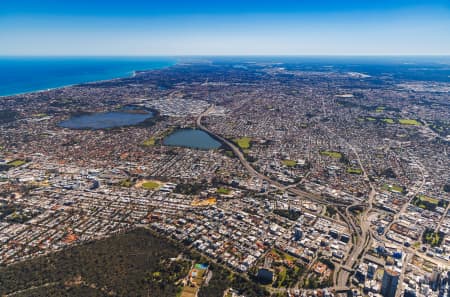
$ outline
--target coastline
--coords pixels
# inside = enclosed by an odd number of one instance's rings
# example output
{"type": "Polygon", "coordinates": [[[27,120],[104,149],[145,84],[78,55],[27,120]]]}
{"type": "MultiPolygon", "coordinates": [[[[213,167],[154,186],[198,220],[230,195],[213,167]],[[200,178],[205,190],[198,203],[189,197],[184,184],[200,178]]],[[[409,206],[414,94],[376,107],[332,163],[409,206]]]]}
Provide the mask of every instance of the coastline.
{"type": "MultiPolygon", "coordinates": [[[[0,99],[4,98],[5,97],[12,97],[16,96],[21,95],[36,93],[41,93],[54,90],[67,88],[81,85],[85,84],[89,84],[103,82],[112,81],[129,77],[134,77],[134,75],[129,75],[131,76],[123,76],[107,79],[90,81],[77,83],[60,85],[61,86],[52,87],[44,89],[39,89],[31,91],[28,91],[10,94],[4,95],[0,95],[0,99]]],[[[135,70],[134,70],[130,73],[134,74],[135,70]]],[[[163,68],[159,68],[157,69],[161,69],[163,68]]],[[[149,70],[150,71],[154,69],[149,70]]]]}
{"type": "Polygon", "coordinates": [[[7,97],[11,97],[29,94],[36,93],[42,93],[50,91],[59,89],[63,89],[88,84],[107,82],[118,80],[126,78],[132,78],[136,76],[138,72],[146,72],[155,70],[159,70],[172,67],[178,64],[177,60],[165,66],[139,70],[136,69],[128,71],[125,73],[115,76],[109,78],[85,81],[74,83],[64,84],[57,86],[46,88],[27,91],[8,94],[2,95],[0,93],[0,100],[7,97]]]}

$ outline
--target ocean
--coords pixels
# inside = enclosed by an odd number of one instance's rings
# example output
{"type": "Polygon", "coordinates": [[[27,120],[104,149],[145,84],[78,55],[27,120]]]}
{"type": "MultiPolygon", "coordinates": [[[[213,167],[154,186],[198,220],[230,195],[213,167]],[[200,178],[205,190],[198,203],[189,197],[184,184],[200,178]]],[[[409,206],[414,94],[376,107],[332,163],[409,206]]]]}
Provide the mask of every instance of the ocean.
{"type": "MultiPolygon", "coordinates": [[[[12,95],[82,83],[131,76],[135,70],[146,70],[157,69],[174,65],[180,58],[156,57],[0,57],[0,96],[12,95]]],[[[249,57],[203,57],[218,64],[225,63],[259,62],[264,63],[283,63],[285,68],[289,70],[331,71],[349,72],[353,71],[376,76],[390,77],[394,79],[418,81],[450,82],[450,56],[437,57],[377,57],[311,56],[273,57],[267,56],[249,57]]],[[[191,60],[198,60],[198,57],[191,60]]]]}
{"type": "Polygon", "coordinates": [[[175,58],[157,57],[0,57],[0,96],[4,96],[43,90],[81,83],[131,76],[135,70],[146,70],[157,69],[166,67],[176,64],[175,58]]]}

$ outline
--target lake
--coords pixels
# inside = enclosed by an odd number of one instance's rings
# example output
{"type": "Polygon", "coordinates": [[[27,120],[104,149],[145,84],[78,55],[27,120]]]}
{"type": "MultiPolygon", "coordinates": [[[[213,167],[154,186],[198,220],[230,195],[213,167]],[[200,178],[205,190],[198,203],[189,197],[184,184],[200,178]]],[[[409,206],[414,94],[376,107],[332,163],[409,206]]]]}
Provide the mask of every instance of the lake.
{"type": "Polygon", "coordinates": [[[139,112],[123,110],[118,111],[104,112],[97,113],[78,115],[80,116],[74,116],[67,120],[63,121],[59,124],[60,127],[74,129],[93,129],[93,130],[119,127],[136,125],[143,122],[148,119],[154,117],[154,113],[145,111],[139,112]]]}
{"type": "Polygon", "coordinates": [[[212,137],[207,133],[201,130],[195,129],[179,129],[174,132],[166,137],[163,141],[164,145],[172,146],[185,147],[199,149],[216,149],[220,147],[221,143],[212,137]]]}

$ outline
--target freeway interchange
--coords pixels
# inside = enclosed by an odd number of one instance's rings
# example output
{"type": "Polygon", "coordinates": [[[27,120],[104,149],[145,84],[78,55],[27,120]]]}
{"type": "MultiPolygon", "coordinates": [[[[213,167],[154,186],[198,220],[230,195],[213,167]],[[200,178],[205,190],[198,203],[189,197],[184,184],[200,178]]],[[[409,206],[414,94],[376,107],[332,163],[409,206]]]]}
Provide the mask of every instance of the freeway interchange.
{"type": "MultiPolygon", "coordinates": [[[[368,206],[360,217],[361,224],[358,226],[353,215],[350,214],[349,209],[357,205],[348,206],[343,203],[330,202],[336,206],[345,207],[345,212],[339,212],[344,221],[345,221],[356,239],[351,251],[347,256],[343,265],[339,266],[338,271],[338,275],[334,281],[335,287],[341,290],[348,288],[350,277],[354,267],[362,257],[361,257],[370,245],[371,235],[370,236],[369,224],[366,219],[367,215],[372,208],[372,200],[376,193],[372,185],[368,201],[368,206]]],[[[229,147],[238,158],[250,175],[257,177],[267,182],[277,189],[282,189],[293,195],[307,199],[317,203],[326,204],[331,204],[327,201],[318,195],[303,191],[294,187],[288,187],[266,176],[254,169],[252,165],[247,161],[243,153],[234,143],[215,133],[202,124],[202,118],[210,113],[214,111],[214,106],[210,106],[209,108],[198,116],[196,122],[197,127],[208,133],[218,139],[229,147]]],[[[365,169],[364,174],[366,175],[365,169]]]]}
{"type": "MultiPolygon", "coordinates": [[[[196,118],[196,124],[198,128],[208,133],[229,147],[250,175],[265,181],[275,189],[284,191],[292,195],[301,199],[306,199],[319,204],[335,206],[341,218],[347,225],[352,234],[353,242],[352,248],[342,261],[342,263],[336,263],[336,268],[333,277],[333,282],[334,286],[330,289],[335,291],[337,294],[344,293],[352,288],[352,283],[351,278],[359,264],[363,261],[364,257],[374,240],[381,244],[387,241],[385,237],[381,238],[375,235],[371,228],[371,224],[368,218],[370,214],[377,211],[373,207],[374,198],[377,194],[374,186],[369,179],[366,168],[362,163],[358,153],[354,146],[344,141],[344,145],[348,146],[354,153],[370,191],[365,202],[355,202],[351,204],[333,201],[328,201],[319,195],[304,191],[294,186],[287,186],[257,171],[249,162],[240,148],[231,141],[215,133],[202,123],[202,118],[215,111],[214,105],[212,105],[196,118]],[[351,212],[356,208],[362,209],[361,213],[357,216],[351,212]]],[[[434,260],[424,254],[407,248],[409,255],[416,255],[432,261],[434,260]]],[[[398,218],[405,210],[407,205],[405,204],[400,212],[396,214],[395,218],[398,218]]],[[[405,247],[401,245],[397,247],[401,250],[405,250],[405,247]]],[[[437,264],[447,264],[437,260],[437,264]]],[[[413,197],[416,193],[409,193],[413,197]]],[[[392,225],[395,220],[389,224],[392,225]]],[[[420,186],[416,192],[420,190],[420,186]]]]}

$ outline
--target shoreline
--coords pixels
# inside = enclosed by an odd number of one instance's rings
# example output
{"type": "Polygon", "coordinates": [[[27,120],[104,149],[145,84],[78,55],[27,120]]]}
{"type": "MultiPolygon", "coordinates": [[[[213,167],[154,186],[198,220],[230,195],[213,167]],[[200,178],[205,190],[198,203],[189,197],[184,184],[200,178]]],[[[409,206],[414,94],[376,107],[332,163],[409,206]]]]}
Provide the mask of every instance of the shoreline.
{"type": "Polygon", "coordinates": [[[68,88],[88,84],[100,83],[118,80],[126,78],[132,78],[136,76],[138,72],[147,72],[155,70],[159,70],[172,67],[178,64],[178,62],[173,62],[172,64],[165,66],[151,69],[137,70],[133,70],[129,71],[123,75],[115,77],[104,79],[81,82],[52,87],[44,89],[40,89],[22,92],[4,95],[0,95],[0,100],[7,97],[11,97],[35,93],[42,93],[54,90],[68,88]]]}

